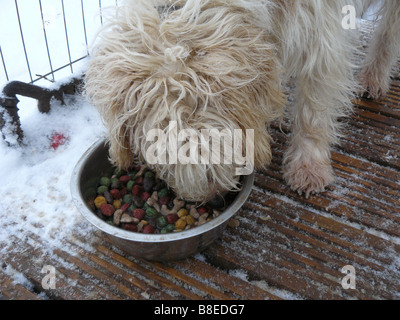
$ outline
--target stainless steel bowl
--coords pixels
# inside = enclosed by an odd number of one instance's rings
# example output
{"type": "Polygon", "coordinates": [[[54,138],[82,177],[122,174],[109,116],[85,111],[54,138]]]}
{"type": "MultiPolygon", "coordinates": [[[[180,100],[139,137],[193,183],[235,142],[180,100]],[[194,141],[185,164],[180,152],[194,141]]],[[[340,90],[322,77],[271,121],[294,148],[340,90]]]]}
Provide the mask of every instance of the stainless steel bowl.
{"type": "Polygon", "coordinates": [[[164,234],[144,234],[127,231],[117,227],[113,226],[102,220],[94,214],[87,202],[87,195],[95,189],[98,182],[98,177],[111,170],[111,165],[108,159],[108,148],[104,139],[100,139],[86,151],[76,165],[73,172],[70,185],[71,189],[72,198],[76,206],[82,215],[94,226],[105,233],[113,244],[130,255],[153,261],[165,261],[182,259],[193,255],[201,251],[214,242],[225,228],[228,221],[241,207],[247,199],[251,191],[254,181],[254,174],[244,177],[242,184],[242,189],[228,208],[218,217],[202,225],[189,230],[176,233],[164,234]]]}

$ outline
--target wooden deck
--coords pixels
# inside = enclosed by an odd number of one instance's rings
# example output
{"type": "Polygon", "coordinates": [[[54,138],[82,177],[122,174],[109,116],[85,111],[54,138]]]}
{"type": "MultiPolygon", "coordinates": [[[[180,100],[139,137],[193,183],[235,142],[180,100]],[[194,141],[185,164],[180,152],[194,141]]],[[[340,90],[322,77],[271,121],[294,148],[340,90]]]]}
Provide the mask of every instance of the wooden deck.
{"type": "Polygon", "coordinates": [[[2,257],[0,272],[0,297],[7,299],[192,299],[240,299],[249,300],[272,299],[400,299],[400,80],[396,78],[387,97],[379,101],[356,100],[354,115],[348,120],[347,133],[333,153],[333,164],[338,181],[324,193],[307,199],[290,190],[282,180],[281,164],[287,138],[287,128],[274,127],[273,162],[267,171],[257,173],[253,190],[248,201],[235,217],[240,226],[228,227],[220,239],[201,254],[183,261],[164,263],[151,263],[127,256],[113,246],[99,233],[82,236],[79,232],[66,242],[63,248],[49,251],[38,235],[32,233],[20,246],[19,254],[2,257]],[[341,284],[344,275],[340,269],[351,264],[356,270],[356,289],[344,289],[341,284]],[[44,262],[56,269],[56,288],[44,290],[42,283],[44,262]],[[30,285],[24,285],[24,281],[16,283],[7,268],[22,274],[30,285]]]}
{"type": "Polygon", "coordinates": [[[200,255],[183,261],[167,263],[150,263],[126,256],[107,242],[99,232],[91,235],[95,241],[89,249],[85,247],[85,239],[77,237],[65,245],[68,250],[55,250],[52,257],[46,256],[46,243],[40,246],[40,237],[34,234],[24,243],[17,244],[26,248],[21,254],[4,257],[0,271],[1,294],[4,298],[17,299],[40,299],[46,297],[53,299],[281,299],[399,299],[400,293],[400,82],[396,80],[388,97],[380,101],[355,101],[355,112],[348,124],[347,135],[333,154],[333,164],[338,181],[325,193],[306,199],[289,190],[283,181],[280,167],[287,136],[278,129],[274,129],[274,160],[267,172],[258,172],[250,199],[235,217],[241,224],[237,227],[228,227],[222,238],[200,255]],[[43,290],[41,269],[44,265],[37,262],[44,255],[48,264],[56,267],[56,289],[43,290]],[[340,282],[344,276],[340,270],[347,265],[353,265],[356,271],[356,290],[344,290],[340,282]],[[12,279],[2,269],[9,265],[24,275],[34,287],[27,287],[22,284],[13,284],[12,279]]]}

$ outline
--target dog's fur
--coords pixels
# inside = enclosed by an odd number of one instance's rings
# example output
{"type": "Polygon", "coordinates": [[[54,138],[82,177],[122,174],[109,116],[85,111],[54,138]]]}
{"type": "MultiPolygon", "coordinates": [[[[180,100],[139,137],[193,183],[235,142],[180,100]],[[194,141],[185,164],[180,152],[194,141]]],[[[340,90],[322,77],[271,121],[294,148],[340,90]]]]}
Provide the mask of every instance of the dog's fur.
{"type": "MultiPolygon", "coordinates": [[[[323,191],[334,179],[330,159],[330,146],[337,142],[340,135],[339,118],[348,114],[351,109],[351,99],[357,88],[354,72],[356,67],[353,62],[355,34],[342,28],[342,8],[349,4],[349,0],[183,0],[179,1],[157,0],[130,0],[120,8],[101,33],[92,55],[92,59],[86,75],[86,91],[89,98],[98,109],[110,131],[110,157],[115,164],[123,168],[130,167],[136,154],[143,160],[150,143],[145,137],[151,128],[166,130],[170,121],[177,121],[178,130],[189,128],[199,131],[204,128],[227,129],[255,129],[255,168],[262,168],[269,164],[271,156],[268,123],[283,116],[285,102],[281,83],[292,77],[296,79],[295,105],[291,113],[293,127],[289,146],[284,158],[284,178],[293,189],[306,194],[323,191]]],[[[216,193],[238,188],[234,165],[191,165],[179,163],[152,167],[183,199],[196,201],[208,199],[216,193]]],[[[363,83],[374,97],[387,92],[389,72],[398,55],[399,9],[398,1],[384,0],[383,12],[384,20],[372,45],[362,77],[363,83]],[[379,59],[380,55],[385,57],[383,63],[379,59]]],[[[363,3],[356,1],[357,10],[361,11],[363,3]]],[[[365,1],[367,7],[372,1],[365,1]]]]}
{"type": "MultiPolygon", "coordinates": [[[[387,94],[390,86],[391,74],[400,56],[400,3],[397,1],[383,0],[381,7],[379,9],[378,14],[380,17],[380,22],[373,38],[370,44],[365,63],[360,76],[360,82],[363,87],[371,98],[378,99],[387,94]]],[[[372,4],[379,3],[377,0],[370,0],[363,4],[366,7],[372,4]]]]}

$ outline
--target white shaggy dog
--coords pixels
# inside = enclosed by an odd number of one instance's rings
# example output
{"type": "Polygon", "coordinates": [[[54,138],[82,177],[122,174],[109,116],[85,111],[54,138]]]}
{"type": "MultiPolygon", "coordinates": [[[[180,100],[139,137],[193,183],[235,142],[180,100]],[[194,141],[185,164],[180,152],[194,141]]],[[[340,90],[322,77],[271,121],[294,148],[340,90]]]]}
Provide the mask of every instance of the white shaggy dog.
{"type": "MultiPolygon", "coordinates": [[[[351,109],[351,99],[356,89],[353,59],[355,38],[353,32],[342,28],[342,7],[353,3],[359,11],[363,4],[342,0],[185,0],[178,1],[157,0],[130,0],[120,7],[101,33],[92,55],[92,59],[86,75],[86,91],[89,98],[98,109],[110,131],[110,159],[121,168],[131,167],[135,155],[144,161],[146,152],[152,143],[147,138],[150,129],[168,130],[170,121],[176,121],[178,130],[191,128],[200,134],[201,129],[254,129],[254,164],[257,169],[268,165],[271,159],[270,138],[267,125],[273,120],[283,116],[285,102],[281,81],[296,78],[295,106],[291,113],[293,126],[290,143],[284,158],[284,178],[293,189],[306,194],[323,191],[334,179],[330,159],[330,146],[337,142],[340,130],[338,118],[347,115],[351,109]]],[[[218,193],[237,188],[236,166],[228,164],[184,164],[179,162],[151,166],[179,196],[187,200],[200,201],[209,199],[218,193]]],[[[386,50],[378,38],[374,43],[363,76],[364,82],[373,95],[384,93],[387,88],[388,69],[392,66],[397,51],[389,46],[386,50]],[[387,57],[383,69],[375,57],[382,49],[387,57]]],[[[389,1],[385,4],[396,7],[385,11],[398,13],[397,1],[389,1]]],[[[382,31],[388,42],[393,38],[392,33],[382,31]]]]}

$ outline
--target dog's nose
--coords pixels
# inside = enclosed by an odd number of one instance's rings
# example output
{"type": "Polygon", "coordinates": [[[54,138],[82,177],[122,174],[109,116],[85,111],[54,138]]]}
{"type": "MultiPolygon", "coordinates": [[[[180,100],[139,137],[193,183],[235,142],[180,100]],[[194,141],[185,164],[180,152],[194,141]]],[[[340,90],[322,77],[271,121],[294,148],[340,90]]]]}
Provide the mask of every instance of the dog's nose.
{"type": "Polygon", "coordinates": [[[209,183],[210,188],[210,192],[207,198],[207,201],[208,199],[207,205],[215,209],[216,209],[224,207],[225,203],[224,196],[226,194],[226,190],[225,192],[221,192],[221,190],[215,184],[211,183],[209,183]]]}
{"type": "Polygon", "coordinates": [[[212,208],[215,209],[219,209],[225,206],[225,201],[224,197],[220,194],[216,194],[212,199],[207,202],[207,205],[212,208]]]}

